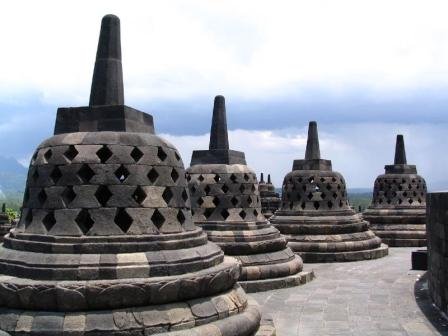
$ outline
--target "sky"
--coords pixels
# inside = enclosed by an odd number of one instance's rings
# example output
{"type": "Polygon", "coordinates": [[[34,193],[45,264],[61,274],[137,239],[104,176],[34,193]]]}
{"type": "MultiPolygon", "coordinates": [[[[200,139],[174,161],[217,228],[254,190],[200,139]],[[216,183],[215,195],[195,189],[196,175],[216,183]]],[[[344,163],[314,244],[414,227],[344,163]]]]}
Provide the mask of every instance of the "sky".
{"type": "Polygon", "coordinates": [[[448,25],[446,21],[448,1],[382,0],[314,0],[238,1],[190,0],[154,1],[150,0],[116,1],[107,0],[49,1],[0,1],[2,50],[0,54],[0,155],[15,158],[26,166],[37,144],[52,135],[57,106],[85,106],[88,101],[101,17],[110,13],[120,16],[126,104],[152,114],[157,132],[179,148],[185,164],[189,165],[192,149],[207,149],[214,95],[220,94],[226,97],[230,145],[232,149],[245,151],[248,165],[258,172],[271,173],[274,183],[281,187],[283,176],[291,170],[293,160],[303,158],[308,121],[318,121],[322,157],[333,160],[333,168],[344,175],[349,187],[371,187],[376,176],[383,172],[384,165],[393,162],[396,133],[404,134],[409,164],[416,164],[431,190],[448,189],[448,156],[444,155],[448,121],[448,25]]]}

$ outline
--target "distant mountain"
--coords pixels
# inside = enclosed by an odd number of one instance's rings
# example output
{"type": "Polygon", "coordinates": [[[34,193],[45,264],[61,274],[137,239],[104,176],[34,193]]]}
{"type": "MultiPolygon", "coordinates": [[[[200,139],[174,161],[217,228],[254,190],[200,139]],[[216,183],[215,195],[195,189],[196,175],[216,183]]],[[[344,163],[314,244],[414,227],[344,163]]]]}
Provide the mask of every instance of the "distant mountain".
{"type": "Polygon", "coordinates": [[[16,159],[12,158],[6,158],[0,156],[0,197],[4,198],[15,197],[20,197],[23,193],[25,186],[27,174],[27,169],[19,163],[16,159]]]}

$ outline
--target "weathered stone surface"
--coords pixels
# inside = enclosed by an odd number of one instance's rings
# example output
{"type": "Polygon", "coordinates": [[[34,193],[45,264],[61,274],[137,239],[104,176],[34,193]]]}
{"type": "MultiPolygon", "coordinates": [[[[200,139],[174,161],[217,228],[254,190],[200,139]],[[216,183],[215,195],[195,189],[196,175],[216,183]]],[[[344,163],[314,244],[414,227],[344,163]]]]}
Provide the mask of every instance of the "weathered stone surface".
{"type": "Polygon", "coordinates": [[[250,282],[251,290],[266,290],[302,284],[301,280],[297,281],[290,280],[301,272],[303,265],[302,260],[286,247],[286,241],[275,228],[271,226],[262,213],[261,208],[261,201],[256,174],[242,161],[237,164],[231,161],[218,161],[213,157],[216,149],[224,152],[229,151],[227,136],[227,130],[224,100],[222,96],[216,96],[215,102],[210,140],[210,149],[199,156],[195,150],[192,157],[191,167],[187,169],[187,178],[191,199],[193,221],[207,232],[209,240],[219,245],[226,255],[233,256],[241,262],[242,268],[240,279],[240,283],[250,282]]]}
{"type": "Polygon", "coordinates": [[[236,284],[242,270],[240,264],[232,258],[226,257],[217,245],[207,240],[207,234],[193,224],[184,166],[176,148],[154,134],[151,116],[124,106],[119,31],[119,18],[108,14],[103,20],[93,79],[90,106],[58,110],[54,136],[40,144],[31,160],[20,222],[6,237],[0,253],[0,329],[12,335],[129,336],[156,335],[211,335],[210,330],[221,336],[255,335],[260,323],[259,308],[247,303],[246,293],[236,284]]]}
{"type": "Polygon", "coordinates": [[[0,244],[3,240],[3,237],[9,232],[12,227],[12,224],[8,217],[6,213],[6,205],[4,202],[2,205],[2,210],[0,214],[0,244]]]}
{"type": "Polygon", "coordinates": [[[318,141],[317,126],[316,122],[310,122],[305,160],[294,160],[293,171],[285,176],[282,189],[282,202],[281,207],[269,221],[287,238],[289,247],[296,253],[302,257],[305,262],[337,262],[379,258],[387,255],[387,246],[381,243],[381,239],[368,229],[368,223],[350,208],[347,196],[345,180],[341,174],[332,171],[330,160],[321,160],[318,141]]]}
{"type": "Polygon", "coordinates": [[[382,241],[390,246],[399,247],[411,247],[426,246],[426,233],[425,229],[426,215],[426,182],[421,176],[417,175],[417,171],[415,165],[408,165],[406,161],[406,156],[403,137],[402,135],[397,135],[395,158],[394,164],[385,166],[386,173],[378,176],[375,180],[372,203],[370,207],[364,211],[363,215],[366,220],[370,222],[370,227],[382,240],[382,241]]]}

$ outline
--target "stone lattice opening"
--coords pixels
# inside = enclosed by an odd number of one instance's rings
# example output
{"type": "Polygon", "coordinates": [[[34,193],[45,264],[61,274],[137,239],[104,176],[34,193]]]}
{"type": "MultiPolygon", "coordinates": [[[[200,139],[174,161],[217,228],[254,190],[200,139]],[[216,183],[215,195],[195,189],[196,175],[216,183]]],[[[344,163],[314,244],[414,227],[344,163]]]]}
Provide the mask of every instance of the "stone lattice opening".
{"type": "Polygon", "coordinates": [[[167,155],[164,150],[160,147],[158,147],[157,155],[159,159],[163,162],[167,157],[167,155]]]}
{"type": "Polygon", "coordinates": [[[99,158],[101,163],[106,163],[109,158],[113,155],[112,151],[105,145],[103,145],[96,153],[97,157],[99,158]]]}
{"type": "Polygon", "coordinates": [[[61,194],[64,205],[66,207],[75,199],[76,195],[76,194],[74,191],[72,186],[67,186],[61,194]]]}
{"type": "Polygon", "coordinates": [[[81,179],[84,183],[88,183],[90,180],[95,174],[93,170],[86,164],[83,164],[81,168],[79,170],[77,174],[81,179]]]}
{"type": "Polygon", "coordinates": [[[94,222],[91,217],[87,209],[82,209],[77,216],[75,220],[75,221],[80,229],[83,233],[84,235],[88,233],[93,226],[94,222]]]}
{"type": "Polygon", "coordinates": [[[50,174],[50,178],[51,178],[54,184],[58,184],[57,183],[60,179],[62,177],[62,173],[58,166],[55,166],[50,174]]]}
{"type": "Polygon", "coordinates": [[[42,222],[45,227],[47,231],[47,232],[51,230],[54,225],[56,224],[56,220],[54,216],[54,212],[48,212],[44,218],[43,218],[42,222]]]}
{"type": "Polygon", "coordinates": [[[150,182],[153,183],[156,181],[159,176],[159,175],[156,170],[157,169],[153,168],[148,172],[147,176],[150,182]]]}
{"type": "Polygon", "coordinates": [[[135,189],[135,190],[132,196],[137,203],[141,205],[143,203],[147,196],[146,192],[139,186],[135,189]]]}
{"type": "Polygon", "coordinates": [[[162,195],[162,197],[166,203],[166,204],[170,204],[169,203],[173,197],[173,194],[170,188],[168,187],[166,187],[162,195]]]}
{"type": "Polygon", "coordinates": [[[121,165],[114,173],[118,180],[122,183],[125,181],[130,174],[129,172],[124,165],[121,165]]]}
{"type": "Polygon", "coordinates": [[[107,186],[103,186],[103,184],[101,187],[100,185],[94,195],[100,204],[104,207],[106,206],[109,199],[111,198],[112,194],[107,186]]]}
{"type": "Polygon", "coordinates": [[[143,153],[138,147],[134,147],[130,154],[130,155],[136,163],[142,158],[144,154],[143,153]]]}
{"type": "Polygon", "coordinates": [[[133,220],[131,216],[129,216],[129,215],[124,208],[119,208],[114,219],[114,221],[119,228],[126,234],[128,230],[132,224],[133,220]]]}
{"type": "Polygon", "coordinates": [[[77,156],[79,152],[77,150],[74,145],[70,145],[66,151],[63,154],[67,159],[69,162],[73,161],[73,159],[77,156]]]}

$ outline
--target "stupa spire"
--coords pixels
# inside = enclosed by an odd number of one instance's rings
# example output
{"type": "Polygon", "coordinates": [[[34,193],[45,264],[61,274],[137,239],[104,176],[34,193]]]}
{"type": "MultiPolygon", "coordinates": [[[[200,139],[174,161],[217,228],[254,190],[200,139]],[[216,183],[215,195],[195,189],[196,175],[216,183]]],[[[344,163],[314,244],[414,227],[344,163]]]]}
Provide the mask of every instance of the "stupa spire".
{"type": "Polygon", "coordinates": [[[394,164],[407,164],[405,148],[403,135],[399,134],[396,138],[396,142],[395,155],[394,164]]]}
{"type": "Polygon", "coordinates": [[[260,183],[264,183],[264,175],[265,174],[261,173],[260,178],[260,183]]]}
{"type": "Polygon", "coordinates": [[[268,176],[267,183],[270,184],[271,184],[271,177],[269,173],[268,176]]]}
{"type": "Polygon", "coordinates": [[[121,55],[120,26],[120,21],[117,16],[110,14],[103,17],[102,21],[92,82],[89,106],[106,105],[124,105],[123,77],[121,55]]]}
{"type": "Polygon", "coordinates": [[[318,134],[317,128],[317,124],[315,121],[311,121],[310,123],[309,121],[308,136],[306,150],[305,156],[305,160],[321,159],[320,158],[320,152],[318,134]]]}
{"type": "Polygon", "coordinates": [[[215,97],[214,102],[213,114],[212,121],[210,137],[209,149],[212,150],[220,149],[227,150],[229,149],[228,135],[227,128],[226,114],[225,99],[223,96],[219,95],[215,97]]]}

